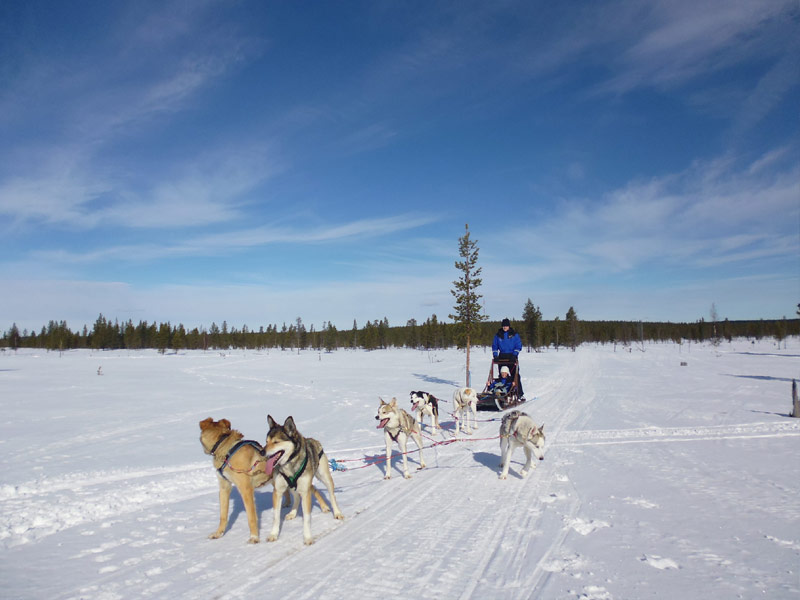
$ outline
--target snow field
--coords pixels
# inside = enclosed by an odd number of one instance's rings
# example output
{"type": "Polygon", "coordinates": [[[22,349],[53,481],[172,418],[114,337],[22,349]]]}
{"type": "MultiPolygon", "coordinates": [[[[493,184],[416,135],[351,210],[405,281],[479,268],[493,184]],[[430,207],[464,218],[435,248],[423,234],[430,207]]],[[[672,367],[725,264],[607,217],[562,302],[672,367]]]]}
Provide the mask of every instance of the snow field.
{"type": "MultiPolygon", "coordinates": [[[[198,422],[205,417],[226,418],[249,438],[264,442],[267,413],[280,422],[292,414],[303,434],[321,440],[330,459],[363,459],[383,456],[383,436],[374,419],[379,399],[395,397],[409,411],[408,392],[422,388],[444,400],[440,420],[446,431],[428,436],[449,440],[451,390],[464,381],[463,353],[453,350],[313,353],[203,352],[161,356],[154,352],[25,351],[0,353],[0,444],[3,475],[0,479],[0,573],[7,598],[239,598],[266,590],[299,598],[621,598],[792,597],[800,593],[800,465],[800,420],[788,419],[790,378],[797,376],[800,341],[791,339],[786,348],[740,340],[719,347],[665,344],[631,349],[604,347],[521,355],[525,391],[538,399],[522,406],[547,432],[545,459],[524,479],[518,477],[525,455],[514,453],[508,480],[499,481],[498,413],[479,413],[482,421],[471,440],[424,449],[428,469],[416,471],[417,453],[409,454],[413,478],[404,481],[396,458],[391,481],[383,481],[384,463],[334,474],[337,498],[347,519],[341,523],[313,508],[314,546],[302,546],[302,519],[284,522],[278,542],[249,545],[243,503],[234,491],[229,529],[221,540],[207,540],[218,521],[217,482],[212,466],[200,447],[198,422]]],[[[264,541],[271,521],[270,485],[255,493],[264,541]]],[[[473,351],[473,384],[482,383],[491,355],[473,351]]]]}

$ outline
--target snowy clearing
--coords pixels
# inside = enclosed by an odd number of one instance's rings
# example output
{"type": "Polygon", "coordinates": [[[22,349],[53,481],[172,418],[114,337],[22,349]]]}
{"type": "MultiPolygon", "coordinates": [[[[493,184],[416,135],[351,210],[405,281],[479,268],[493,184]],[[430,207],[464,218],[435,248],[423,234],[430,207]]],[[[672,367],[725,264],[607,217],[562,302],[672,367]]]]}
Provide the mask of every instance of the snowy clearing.
{"type": "MultiPolygon", "coordinates": [[[[453,444],[433,445],[452,438],[451,395],[464,378],[464,352],[395,350],[368,352],[191,352],[163,356],[153,351],[53,352],[26,350],[0,352],[0,464],[0,570],[5,598],[111,599],[124,598],[239,598],[264,592],[298,598],[712,598],[797,597],[800,590],[800,419],[789,419],[791,379],[799,376],[800,340],[792,338],[779,348],[773,341],[738,340],[720,346],[657,344],[636,348],[588,345],[572,351],[522,354],[521,371],[529,402],[522,407],[547,433],[545,457],[525,480],[518,476],[525,457],[520,449],[513,455],[508,480],[499,481],[499,413],[481,413],[478,431],[453,444]],[[315,545],[303,546],[302,519],[283,522],[279,541],[266,543],[272,512],[271,485],[255,491],[262,543],[250,545],[243,502],[234,490],[229,530],[219,541],[206,539],[218,524],[217,480],[210,460],[199,445],[199,420],[227,418],[246,437],[264,443],[267,413],[280,422],[292,414],[302,434],[321,440],[328,454],[350,468],[334,474],[337,498],[346,518],[340,523],[314,505],[311,524],[315,545]],[[408,393],[423,389],[442,399],[441,434],[425,428],[427,469],[416,471],[418,454],[409,455],[413,478],[404,481],[396,458],[391,481],[383,481],[384,463],[364,464],[384,454],[383,434],[374,420],[380,396],[410,410],[408,393]]],[[[481,388],[491,353],[473,350],[473,383],[481,388]]]]}

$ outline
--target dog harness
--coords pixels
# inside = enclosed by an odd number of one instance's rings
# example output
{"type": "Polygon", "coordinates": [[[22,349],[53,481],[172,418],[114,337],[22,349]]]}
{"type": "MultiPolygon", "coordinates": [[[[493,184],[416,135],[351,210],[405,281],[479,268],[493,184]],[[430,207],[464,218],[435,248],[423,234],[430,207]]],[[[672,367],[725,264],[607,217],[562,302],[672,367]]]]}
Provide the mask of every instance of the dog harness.
{"type": "MultiPolygon", "coordinates": [[[[291,489],[296,489],[297,483],[298,480],[305,470],[308,462],[308,451],[304,443],[303,448],[306,450],[303,462],[297,472],[293,475],[291,477],[286,475],[281,469],[279,472],[284,478],[291,489]]],[[[321,449],[317,460],[319,460],[325,452],[321,449]]],[[[290,459],[299,452],[299,446],[297,450],[290,458],[290,459]]]]}
{"type": "Polygon", "coordinates": [[[407,429],[401,426],[393,436],[387,429],[386,432],[395,443],[398,443],[398,437],[401,432],[405,432],[407,435],[420,433],[415,430],[416,429],[410,428],[407,429]]]}
{"type": "MultiPolygon", "coordinates": [[[[229,463],[232,456],[245,445],[249,445],[256,449],[259,454],[263,457],[264,455],[264,449],[259,443],[253,440],[240,440],[230,449],[221,465],[217,470],[220,475],[228,481],[223,472],[226,467],[232,468],[229,463]]],[[[214,447],[214,451],[219,445],[220,442],[231,434],[226,434],[220,438],[220,439],[214,447]]],[[[254,465],[248,472],[252,471],[255,466],[254,465]]]]}

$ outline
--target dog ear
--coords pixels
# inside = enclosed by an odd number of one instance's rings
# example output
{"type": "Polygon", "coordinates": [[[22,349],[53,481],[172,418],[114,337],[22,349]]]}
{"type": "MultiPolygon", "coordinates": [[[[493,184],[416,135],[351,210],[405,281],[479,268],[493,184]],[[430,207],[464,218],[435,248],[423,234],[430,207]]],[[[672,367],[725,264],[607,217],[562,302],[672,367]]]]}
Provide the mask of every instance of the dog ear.
{"type": "Polygon", "coordinates": [[[389,404],[393,407],[396,407],[397,403],[397,399],[393,397],[391,403],[389,404]]]}
{"type": "Polygon", "coordinates": [[[231,424],[229,420],[225,419],[221,419],[219,422],[219,426],[220,424],[224,429],[229,430],[231,429],[231,424]]]}
{"type": "Polygon", "coordinates": [[[290,437],[296,434],[297,430],[292,416],[289,416],[285,421],[283,427],[290,436],[290,437]]]}
{"type": "Polygon", "coordinates": [[[268,415],[268,426],[270,430],[273,429],[278,426],[278,425],[271,416],[272,415],[268,415]]]}
{"type": "Polygon", "coordinates": [[[199,422],[199,426],[202,431],[203,431],[209,428],[213,423],[213,418],[209,417],[199,422]]]}
{"type": "Polygon", "coordinates": [[[380,403],[379,407],[382,406],[386,404],[383,400],[383,399],[379,397],[380,403]]]}
{"type": "Polygon", "coordinates": [[[544,424],[543,424],[539,427],[539,431],[543,433],[544,431],[544,424]]]}

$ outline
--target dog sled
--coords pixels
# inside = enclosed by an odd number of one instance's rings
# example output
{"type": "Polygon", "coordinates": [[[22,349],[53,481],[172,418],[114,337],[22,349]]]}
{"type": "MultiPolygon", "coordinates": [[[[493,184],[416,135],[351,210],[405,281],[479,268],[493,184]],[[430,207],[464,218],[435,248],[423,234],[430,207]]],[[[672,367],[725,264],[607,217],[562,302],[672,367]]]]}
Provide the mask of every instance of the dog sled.
{"type": "Polygon", "coordinates": [[[514,358],[494,358],[491,364],[487,381],[483,391],[478,394],[478,400],[477,409],[483,411],[503,411],[521,404],[525,402],[520,379],[518,360],[514,358]],[[508,367],[510,374],[511,385],[507,387],[499,387],[495,385],[501,378],[499,373],[503,367],[508,367]]]}

